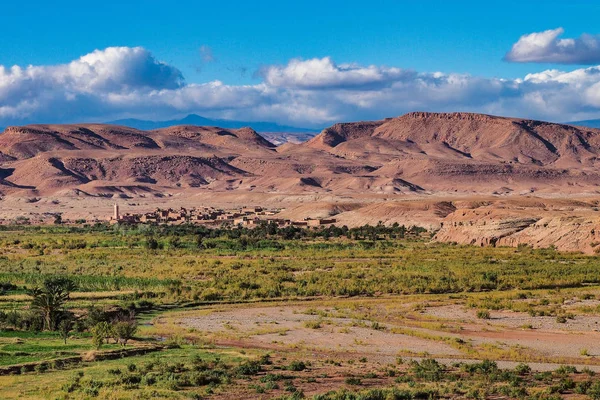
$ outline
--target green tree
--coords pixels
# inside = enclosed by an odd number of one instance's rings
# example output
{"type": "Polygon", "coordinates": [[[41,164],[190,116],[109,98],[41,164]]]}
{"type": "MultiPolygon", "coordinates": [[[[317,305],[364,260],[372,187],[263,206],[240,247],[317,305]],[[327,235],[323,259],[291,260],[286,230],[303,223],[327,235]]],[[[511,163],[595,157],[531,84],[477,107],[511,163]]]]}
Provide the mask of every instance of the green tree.
{"type": "Polygon", "coordinates": [[[44,318],[45,329],[54,331],[59,323],[64,306],[69,299],[70,294],[76,287],[73,281],[67,278],[53,278],[45,280],[42,288],[33,288],[29,293],[33,298],[31,304],[32,309],[40,311],[44,318]]]}
{"type": "Polygon", "coordinates": [[[148,238],[145,244],[146,248],[151,250],[155,250],[158,249],[159,245],[158,241],[155,239],[151,237],[149,238],[148,238]]]}
{"type": "Polygon", "coordinates": [[[69,316],[64,318],[63,318],[58,325],[58,331],[60,335],[60,336],[64,341],[65,346],[67,344],[67,340],[73,328],[73,319],[69,316]]]}
{"type": "Polygon", "coordinates": [[[107,339],[112,336],[112,328],[110,324],[106,321],[102,321],[97,324],[91,329],[92,337],[93,344],[95,345],[96,349],[100,349],[107,339]]]}
{"type": "Polygon", "coordinates": [[[113,321],[112,326],[112,331],[114,339],[124,347],[130,339],[132,339],[136,332],[138,327],[137,322],[133,313],[132,313],[127,316],[123,316],[113,321]]]}

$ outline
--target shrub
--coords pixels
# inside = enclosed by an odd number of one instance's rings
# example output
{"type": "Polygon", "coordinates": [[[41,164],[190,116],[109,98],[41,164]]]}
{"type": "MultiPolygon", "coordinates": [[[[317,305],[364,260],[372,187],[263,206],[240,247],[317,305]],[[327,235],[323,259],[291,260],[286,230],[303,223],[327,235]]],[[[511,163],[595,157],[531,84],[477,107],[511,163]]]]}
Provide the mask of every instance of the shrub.
{"type": "Polygon", "coordinates": [[[560,380],[559,385],[560,391],[561,393],[567,391],[574,389],[576,386],[575,382],[570,378],[564,378],[560,380]]]}
{"type": "Polygon", "coordinates": [[[158,249],[159,245],[158,241],[154,238],[150,237],[152,238],[148,238],[145,244],[145,246],[147,249],[154,250],[158,249]]]}
{"type": "Polygon", "coordinates": [[[375,330],[384,330],[386,329],[385,326],[382,325],[377,322],[378,321],[373,321],[371,325],[371,328],[375,330]]]}
{"type": "Polygon", "coordinates": [[[293,361],[287,366],[289,367],[285,368],[291,371],[302,371],[306,369],[306,364],[302,361],[293,361]]]}
{"type": "Polygon", "coordinates": [[[360,378],[354,377],[348,377],[345,379],[345,383],[349,385],[354,385],[358,386],[362,385],[362,382],[360,378]]]}
{"type": "Polygon", "coordinates": [[[124,347],[130,339],[132,339],[136,332],[138,328],[137,323],[135,319],[132,314],[130,317],[114,321],[112,324],[111,330],[116,340],[124,347]]]}
{"type": "Polygon", "coordinates": [[[310,321],[305,321],[304,324],[305,327],[311,329],[320,329],[322,326],[322,322],[319,320],[308,320],[310,321]]]}
{"type": "Polygon", "coordinates": [[[600,381],[595,381],[587,390],[587,395],[594,400],[600,400],[600,381]]]}
{"type": "Polygon", "coordinates": [[[592,382],[590,381],[584,381],[577,383],[575,389],[575,393],[584,395],[588,393],[588,391],[592,385],[592,382]]]}
{"type": "Polygon", "coordinates": [[[563,365],[556,369],[556,374],[560,375],[573,374],[577,373],[577,371],[576,367],[572,366],[569,366],[563,365]]]}
{"type": "Polygon", "coordinates": [[[444,371],[444,367],[434,359],[423,359],[420,364],[418,361],[411,361],[410,367],[413,372],[418,378],[430,381],[438,381],[442,378],[444,371]]]}
{"type": "Polygon", "coordinates": [[[596,372],[587,367],[584,367],[581,372],[586,374],[591,377],[595,376],[596,372]]]}
{"type": "Polygon", "coordinates": [[[112,375],[121,375],[122,373],[122,371],[118,368],[111,368],[107,370],[107,374],[108,373],[112,375]]]}
{"type": "Polygon", "coordinates": [[[142,378],[138,375],[129,373],[129,374],[122,375],[120,379],[119,380],[120,383],[126,385],[135,385],[139,384],[142,380],[142,378]]]}
{"type": "Polygon", "coordinates": [[[45,362],[39,363],[41,364],[36,365],[35,370],[38,373],[42,373],[46,372],[49,368],[49,364],[45,362]]]}
{"type": "Polygon", "coordinates": [[[526,375],[530,373],[531,371],[531,370],[530,366],[526,364],[520,363],[515,368],[515,372],[520,375],[526,375]]]}
{"type": "Polygon", "coordinates": [[[490,314],[488,310],[478,310],[476,316],[477,314],[477,318],[482,319],[490,319],[490,314]]]}
{"type": "Polygon", "coordinates": [[[237,374],[240,375],[244,375],[248,376],[257,374],[262,370],[261,365],[259,361],[246,361],[238,366],[236,370],[237,374]]]}
{"type": "Polygon", "coordinates": [[[141,383],[144,385],[150,386],[154,385],[157,381],[157,378],[155,374],[149,373],[148,373],[142,378],[141,383]]]}
{"type": "Polygon", "coordinates": [[[106,339],[107,339],[112,335],[111,331],[111,327],[108,323],[103,321],[95,325],[92,329],[92,341],[96,348],[96,349],[100,349],[104,343],[106,339]]]}

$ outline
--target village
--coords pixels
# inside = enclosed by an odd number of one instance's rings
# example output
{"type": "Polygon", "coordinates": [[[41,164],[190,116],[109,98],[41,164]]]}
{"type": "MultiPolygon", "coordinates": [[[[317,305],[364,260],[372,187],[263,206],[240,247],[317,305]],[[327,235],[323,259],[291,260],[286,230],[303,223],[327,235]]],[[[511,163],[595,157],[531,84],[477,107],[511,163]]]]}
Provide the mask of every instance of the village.
{"type": "Polygon", "coordinates": [[[280,227],[292,226],[307,227],[315,227],[333,224],[337,221],[333,218],[319,219],[307,218],[303,220],[293,220],[275,217],[281,209],[265,209],[259,206],[247,207],[225,210],[212,207],[165,209],[157,208],[151,212],[138,214],[120,213],[119,205],[115,203],[113,213],[109,220],[110,224],[168,224],[172,225],[189,224],[197,224],[213,226],[228,225],[250,227],[256,226],[263,222],[275,223],[280,227]]]}

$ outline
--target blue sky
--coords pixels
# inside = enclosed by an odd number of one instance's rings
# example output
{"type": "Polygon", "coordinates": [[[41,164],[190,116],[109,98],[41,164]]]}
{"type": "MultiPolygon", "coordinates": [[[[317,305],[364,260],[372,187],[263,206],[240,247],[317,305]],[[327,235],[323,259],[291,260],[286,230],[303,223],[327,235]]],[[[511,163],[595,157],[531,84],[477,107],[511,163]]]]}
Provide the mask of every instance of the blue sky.
{"type": "MultiPolygon", "coordinates": [[[[165,93],[146,107],[138,100],[133,108],[120,101],[107,104],[107,97],[139,94],[143,89],[130,83],[107,87],[91,85],[95,95],[103,91],[103,99],[94,98],[88,89],[81,89],[82,79],[67,93],[60,93],[37,74],[19,87],[14,81],[16,75],[5,72],[5,99],[0,85],[0,124],[27,122],[59,122],[84,119],[99,120],[121,117],[167,118],[192,112],[216,117],[258,119],[305,125],[325,125],[337,119],[380,118],[416,109],[481,111],[557,120],[600,116],[600,105],[596,104],[594,82],[589,82],[590,101],[566,108],[544,103],[565,96],[570,101],[577,93],[557,93],[557,84],[548,92],[548,81],[536,82],[535,90],[518,82],[528,75],[556,69],[565,72],[594,67],[596,63],[579,63],[577,57],[564,58],[537,56],[526,58],[516,55],[512,63],[502,60],[522,35],[563,28],[563,38],[578,38],[581,34],[598,35],[597,19],[600,14],[600,3],[591,1],[376,1],[271,1],[185,2],[131,1],[92,3],[59,0],[54,2],[29,1],[3,4],[0,28],[0,64],[7,70],[16,64],[25,70],[30,65],[48,67],[68,64],[93,51],[116,47],[145,49],[151,63],[160,63],[178,69],[186,85],[203,85],[201,89],[187,86],[184,98],[180,98],[181,90],[165,100],[165,93]],[[311,85],[309,94],[303,84],[269,80],[265,72],[271,68],[283,68],[295,59],[326,59],[342,71],[361,67],[396,68],[422,74],[436,73],[466,75],[472,78],[461,86],[461,93],[437,92],[441,85],[456,82],[448,77],[442,84],[429,75],[425,81],[432,94],[411,102],[410,93],[423,94],[421,78],[417,87],[398,89],[398,76],[359,88],[343,77],[343,85],[311,85]],[[522,103],[538,101],[543,82],[543,103],[524,109],[522,103]],[[340,103],[321,113],[327,96],[340,103]],[[220,81],[219,93],[205,85],[220,81]],[[372,101],[388,89],[382,104],[372,101]],[[50,97],[53,101],[43,107],[37,106],[50,97]],[[497,80],[513,82],[499,88],[497,80]],[[518,97],[519,105],[505,105],[518,97]],[[224,91],[229,93],[229,102],[223,100],[224,91]],[[247,91],[247,86],[256,86],[255,91],[247,91]],[[380,107],[393,101],[394,107],[380,107]],[[54,111],[50,103],[62,108],[54,111]],[[489,106],[477,108],[481,102],[489,106]],[[44,83],[30,83],[36,79],[44,83]]],[[[159,91],[172,88],[146,81],[143,90],[159,91]]],[[[121,60],[114,68],[132,68],[126,73],[134,75],[139,68],[121,60]]],[[[53,76],[53,83],[65,81],[53,71],[43,71],[53,76]]]]}

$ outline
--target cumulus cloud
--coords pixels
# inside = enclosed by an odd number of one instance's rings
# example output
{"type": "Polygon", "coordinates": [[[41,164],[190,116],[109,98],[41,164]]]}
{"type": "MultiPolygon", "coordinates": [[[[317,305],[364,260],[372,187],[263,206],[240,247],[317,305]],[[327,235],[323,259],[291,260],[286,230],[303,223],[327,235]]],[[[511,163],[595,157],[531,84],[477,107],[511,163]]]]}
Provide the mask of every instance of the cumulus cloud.
{"type": "Polygon", "coordinates": [[[394,82],[405,77],[413,74],[398,68],[379,67],[374,65],[366,67],[350,64],[338,65],[328,57],[305,60],[297,59],[291,60],[286,66],[272,66],[264,67],[258,74],[263,77],[266,83],[275,87],[309,89],[358,88],[369,88],[389,86],[394,82]]]}
{"type": "MultiPolygon", "coordinates": [[[[72,115],[76,118],[84,106],[102,102],[104,97],[110,94],[144,92],[154,90],[175,90],[184,86],[183,74],[176,68],[155,59],[149,51],[140,47],[111,47],[104,50],[97,50],[67,64],[52,66],[29,66],[25,67],[15,66],[8,68],[0,65],[0,119],[34,116],[38,114],[51,117],[54,112],[56,117],[72,115]]],[[[94,111],[90,108],[90,115],[94,111]]]]}
{"type": "Polygon", "coordinates": [[[67,64],[50,66],[0,67],[0,126],[38,122],[62,122],[105,121],[128,117],[155,119],[171,118],[190,113],[197,113],[212,117],[248,120],[265,120],[301,126],[323,126],[337,121],[382,118],[416,110],[435,111],[467,111],[559,121],[587,119],[600,115],[600,67],[579,68],[571,71],[547,70],[517,79],[484,78],[463,74],[435,72],[421,72],[392,67],[336,64],[331,58],[295,59],[284,65],[267,66],[259,71],[260,82],[249,85],[231,85],[218,81],[187,84],[178,68],[159,61],[144,48],[118,47],[95,51],[67,64]]]}
{"type": "Polygon", "coordinates": [[[509,52],[505,56],[505,61],[524,63],[547,63],[570,64],[595,64],[600,63],[600,35],[595,35],[583,34],[579,38],[571,39],[563,39],[559,38],[564,32],[563,28],[543,31],[524,35],[514,44],[509,52]]]}

